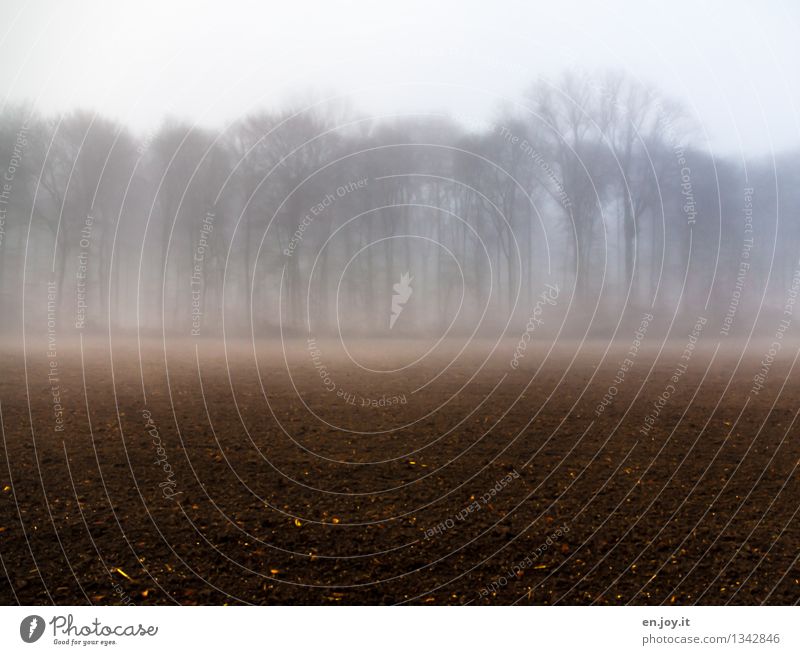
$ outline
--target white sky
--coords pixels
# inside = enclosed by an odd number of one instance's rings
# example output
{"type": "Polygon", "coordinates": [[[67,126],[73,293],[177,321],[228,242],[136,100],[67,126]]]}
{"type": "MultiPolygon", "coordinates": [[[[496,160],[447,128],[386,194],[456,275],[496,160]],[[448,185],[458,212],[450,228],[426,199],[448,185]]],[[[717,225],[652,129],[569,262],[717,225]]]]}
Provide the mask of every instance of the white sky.
{"type": "Polygon", "coordinates": [[[521,99],[527,86],[540,75],[553,75],[567,67],[623,69],[684,100],[706,133],[707,145],[719,153],[762,153],[800,145],[800,3],[792,0],[764,2],[638,1],[577,2],[449,1],[420,0],[345,2],[270,2],[175,0],[35,0],[31,2],[0,0],[0,101],[32,101],[43,112],[81,107],[95,109],[144,131],[168,114],[195,120],[205,125],[220,125],[260,105],[270,107],[337,94],[347,95],[355,109],[372,114],[443,111],[470,119],[489,119],[500,101],[521,99]]]}

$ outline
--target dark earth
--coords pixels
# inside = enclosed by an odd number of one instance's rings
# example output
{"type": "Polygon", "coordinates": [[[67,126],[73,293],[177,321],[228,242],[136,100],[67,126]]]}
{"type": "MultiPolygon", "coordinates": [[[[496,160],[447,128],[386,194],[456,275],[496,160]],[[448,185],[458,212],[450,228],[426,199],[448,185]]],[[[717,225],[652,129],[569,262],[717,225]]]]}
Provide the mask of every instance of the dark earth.
{"type": "Polygon", "coordinates": [[[578,341],[527,350],[517,371],[509,365],[515,343],[481,341],[440,343],[377,341],[347,342],[353,362],[334,340],[280,343],[157,341],[120,340],[59,343],[56,357],[47,357],[41,343],[28,343],[27,355],[8,346],[0,355],[3,434],[0,467],[0,602],[7,604],[538,604],[795,604],[800,598],[800,480],[800,429],[796,423],[800,378],[792,369],[798,346],[785,343],[758,394],[751,387],[770,342],[702,342],[646,433],[640,429],[681,362],[684,339],[650,345],[638,353],[609,405],[597,416],[596,407],[611,386],[630,344],[578,341]]]}

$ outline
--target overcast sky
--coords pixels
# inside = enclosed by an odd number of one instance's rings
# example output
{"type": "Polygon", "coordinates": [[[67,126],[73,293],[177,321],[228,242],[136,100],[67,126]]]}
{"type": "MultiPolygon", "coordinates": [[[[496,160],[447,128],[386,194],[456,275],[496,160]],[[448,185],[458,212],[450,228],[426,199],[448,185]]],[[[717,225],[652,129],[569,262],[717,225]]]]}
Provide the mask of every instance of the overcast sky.
{"type": "Polygon", "coordinates": [[[615,2],[541,2],[404,0],[400,2],[303,2],[292,0],[280,2],[128,0],[102,1],[37,0],[30,2],[0,0],[0,91],[6,101],[30,100],[43,112],[81,107],[95,109],[145,131],[166,115],[189,118],[205,125],[221,125],[259,106],[274,107],[344,94],[355,108],[365,113],[446,112],[470,120],[488,119],[499,102],[521,100],[528,85],[540,75],[553,76],[566,67],[622,69],[683,100],[702,127],[699,138],[717,153],[759,153],[800,146],[800,3],[795,0],[764,2],[615,2]]]}

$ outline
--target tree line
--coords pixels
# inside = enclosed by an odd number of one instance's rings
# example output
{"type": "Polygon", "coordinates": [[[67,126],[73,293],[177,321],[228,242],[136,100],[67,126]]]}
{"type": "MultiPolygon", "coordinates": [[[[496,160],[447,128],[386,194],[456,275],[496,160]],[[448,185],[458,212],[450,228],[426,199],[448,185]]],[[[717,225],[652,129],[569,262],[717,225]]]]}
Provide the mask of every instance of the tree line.
{"type": "Polygon", "coordinates": [[[681,104],[624,75],[572,73],[532,85],[522,102],[498,108],[491,120],[473,122],[435,113],[377,120],[324,101],[310,107],[255,112],[214,130],[170,118],[148,134],[135,134],[123,124],[84,110],[44,117],[25,106],[5,107],[0,115],[0,284],[3,310],[0,327],[6,333],[43,324],[49,289],[54,289],[60,331],[134,329],[190,335],[330,333],[339,330],[388,336],[394,284],[409,279],[408,304],[393,333],[496,332],[527,318],[542,290],[557,284],[565,311],[601,325],[627,312],[666,308],[671,313],[717,315],[735,333],[758,308],[778,311],[792,286],[800,254],[800,153],[795,148],[760,158],[723,158],[702,147],[703,126],[694,125],[681,104]]]}

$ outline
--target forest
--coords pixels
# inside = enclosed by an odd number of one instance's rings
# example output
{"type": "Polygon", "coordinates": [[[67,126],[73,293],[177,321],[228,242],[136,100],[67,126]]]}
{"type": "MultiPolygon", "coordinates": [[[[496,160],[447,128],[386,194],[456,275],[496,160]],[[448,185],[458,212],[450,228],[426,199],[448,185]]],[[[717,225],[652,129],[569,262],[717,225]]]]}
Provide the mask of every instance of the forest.
{"type": "Polygon", "coordinates": [[[7,335],[54,320],[60,334],[129,330],[199,337],[244,335],[262,337],[343,332],[365,335],[432,335],[447,330],[469,334],[504,334],[510,324],[526,320],[544,290],[559,288],[559,309],[571,330],[610,331],[621,316],[666,309],[670,318],[714,317],[724,335],[749,333],[761,316],[781,311],[798,275],[800,252],[800,150],[759,157],[716,155],[684,106],[622,73],[571,72],[531,84],[523,103],[499,105],[491,120],[433,113],[381,117],[363,116],[336,99],[286,109],[255,111],[216,129],[170,117],[144,135],[88,110],[43,117],[25,105],[5,106],[0,117],[0,291],[4,308],[0,328],[7,335]],[[397,325],[389,325],[393,286],[406,274],[415,296],[397,325]]]}

